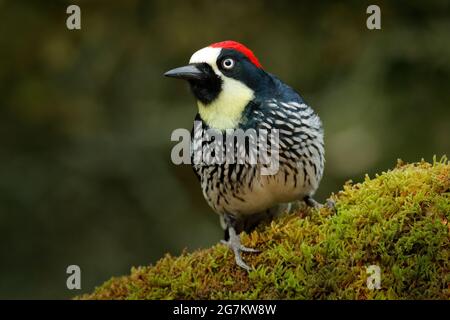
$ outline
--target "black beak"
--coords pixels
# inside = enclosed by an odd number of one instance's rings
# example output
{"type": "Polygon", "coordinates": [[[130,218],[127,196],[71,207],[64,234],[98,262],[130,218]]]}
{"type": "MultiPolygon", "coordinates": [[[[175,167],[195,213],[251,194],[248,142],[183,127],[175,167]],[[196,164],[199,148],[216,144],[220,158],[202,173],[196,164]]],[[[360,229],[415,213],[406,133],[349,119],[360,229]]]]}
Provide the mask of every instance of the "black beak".
{"type": "Polygon", "coordinates": [[[203,68],[201,64],[191,64],[189,65],[177,68],[170,70],[165,73],[164,72],[164,76],[181,79],[188,80],[205,80],[210,76],[208,71],[203,68]]]}

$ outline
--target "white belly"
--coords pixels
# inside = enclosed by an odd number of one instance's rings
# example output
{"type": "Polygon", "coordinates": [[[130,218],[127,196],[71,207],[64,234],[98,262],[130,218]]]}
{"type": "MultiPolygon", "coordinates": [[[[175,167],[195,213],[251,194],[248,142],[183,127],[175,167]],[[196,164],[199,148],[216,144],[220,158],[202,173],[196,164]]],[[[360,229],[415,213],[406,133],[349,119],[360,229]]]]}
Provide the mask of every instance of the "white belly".
{"type": "MultiPolygon", "coordinates": [[[[307,195],[312,195],[318,187],[320,177],[315,176],[313,168],[307,167],[305,168],[307,176],[305,180],[305,172],[301,163],[298,163],[296,172],[286,166],[281,167],[276,175],[260,175],[261,171],[259,167],[254,168],[253,172],[249,170],[239,180],[231,179],[225,179],[223,184],[210,186],[206,189],[206,181],[202,183],[204,196],[210,206],[219,214],[229,213],[238,216],[245,216],[264,211],[278,204],[290,202],[301,199],[307,195]]],[[[226,171],[224,176],[227,177],[226,171]]]]}

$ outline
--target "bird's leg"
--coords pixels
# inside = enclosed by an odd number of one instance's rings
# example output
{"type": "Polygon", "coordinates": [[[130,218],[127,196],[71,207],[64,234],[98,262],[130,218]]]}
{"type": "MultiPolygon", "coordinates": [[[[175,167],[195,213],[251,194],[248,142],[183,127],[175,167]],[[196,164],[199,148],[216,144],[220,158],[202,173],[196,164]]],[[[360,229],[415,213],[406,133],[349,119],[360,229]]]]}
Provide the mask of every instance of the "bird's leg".
{"type": "Polygon", "coordinates": [[[325,206],[325,207],[335,210],[335,202],[331,199],[327,199],[325,205],[323,205],[316,201],[312,196],[308,195],[303,198],[303,199],[306,204],[311,207],[317,209],[319,209],[325,206]]]}
{"type": "Polygon", "coordinates": [[[249,271],[252,269],[243,261],[240,253],[245,252],[254,253],[259,251],[255,249],[243,246],[240,242],[240,235],[236,233],[235,226],[235,219],[229,215],[225,214],[224,218],[227,227],[229,238],[227,241],[223,240],[220,242],[226,245],[231,249],[232,249],[235,256],[235,260],[237,265],[249,271]]]}

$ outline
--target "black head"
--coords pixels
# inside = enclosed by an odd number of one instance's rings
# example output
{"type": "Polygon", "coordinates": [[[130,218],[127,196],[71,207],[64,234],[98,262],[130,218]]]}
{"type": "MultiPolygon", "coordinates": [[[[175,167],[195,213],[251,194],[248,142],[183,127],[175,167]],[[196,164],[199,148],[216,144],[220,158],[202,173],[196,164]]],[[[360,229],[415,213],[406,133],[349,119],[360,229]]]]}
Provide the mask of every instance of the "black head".
{"type": "Polygon", "coordinates": [[[270,80],[270,76],[263,70],[261,65],[250,50],[237,42],[225,41],[199,50],[191,57],[189,65],[171,70],[165,73],[166,76],[188,80],[194,95],[198,101],[200,115],[205,121],[209,120],[212,127],[216,125],[225,126],[235,125],[240,118],[247,104],[265,90],[270,80]]]}

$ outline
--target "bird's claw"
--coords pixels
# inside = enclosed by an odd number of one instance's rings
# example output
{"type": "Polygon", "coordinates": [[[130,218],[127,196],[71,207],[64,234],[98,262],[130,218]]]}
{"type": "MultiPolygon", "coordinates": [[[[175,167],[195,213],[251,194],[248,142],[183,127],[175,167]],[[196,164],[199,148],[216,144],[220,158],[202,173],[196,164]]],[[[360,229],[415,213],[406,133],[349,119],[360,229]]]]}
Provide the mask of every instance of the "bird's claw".
{"type": "Polygon", "coordinates": [[[336,210],[336,205],[335,201],[330,198],[326,200],[326,202],[325,207],[330,209],[332,210],[336,210]]]}
{"type": "Polygon", "coordinates": [[[309,206],[315,209],[327,208],[332,210],[336,210],[336,206],[335,201],[329,198],[330,199],[327,199],[325,205],[321,204],[315,200],[315,199],[310,196],[306,196],[304,199],[305,203],[309,206]]]}
{"type": "Polygon", "coordinates": [[[235,235],[234,237],[230,237],[229,241],[221,240],[221,243],[227,245],[233,252],[235,257],[235,261],[237,265],[246,270],[249,271],[251,270],[251,267],[246,264],[242,258],[241,253],[241,252],[254,253],[260,252],[259,250],[251,248],[246,247],[240,244],[240,242],[239,235],[235,235]]]}
{"type": "MultiPolygon", "coordinates": [[[[238,249],[240,251],[250,253],[256,253],[260,252],[260,250],[243,246],[244,245],[240,245],[238,249]]],[[[221,240],[221,243],[228,246],[228,247],[232,248],[232,244],[231,246],[230,241],[221,240]]]]}

